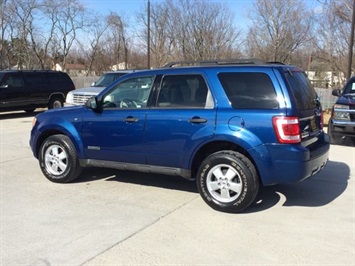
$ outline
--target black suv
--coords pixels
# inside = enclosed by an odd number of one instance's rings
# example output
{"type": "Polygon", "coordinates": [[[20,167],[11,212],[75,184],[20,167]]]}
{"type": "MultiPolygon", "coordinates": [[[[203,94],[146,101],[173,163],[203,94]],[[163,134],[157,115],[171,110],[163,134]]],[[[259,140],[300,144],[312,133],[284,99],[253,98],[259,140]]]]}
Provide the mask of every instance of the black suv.
{"type": "Polygon", "coordinates": [[[27,112],[32,112],[37,108],[42,108],[47,107],[49,109],[62,107],[68,92],[75,89],[75,86],[70,78],[66,73],[54,71],[0,71],[0,112],[8,111],[23,110],[27,112]]]}
{"type": "Polygon", "coordinates": [[[182,176],[188,179],[195,179],[201,196],[212,208],[227,212],[238,212],[246,208],[255,200],[260,184],[269,185],[301,181],[319,172],[328,162],[329,138],[323,131],[322,109],[315,92],[303,71],[295,66],[263,63],[259,61],[241,60],[242,61],[195,62],[196,66],[186,67],[177,67],[177,63],[168,65],[164,68],[137,72],[125,75],[110,85],[98,95],[88,100],[86,105],[50,110],[35,117],[30,142],[34,156],[38,159],[43,174],[53,182],[63,183],[75,180],[83,167],[102,167],[182,176]]]}
{"type": "Polygon", "coordinates": [[[328,124],[328,133],[330,136],[332,144],[342,144],[345,138],[347,138],[351,140],[354,145],[355,141],[355,77],[353,77],[345,84],[343,91],[339,89],[334,89],[332,92],[333,95],[339,97],[336,102],[332,109],[331,116],[330,120],[328,124]]]}

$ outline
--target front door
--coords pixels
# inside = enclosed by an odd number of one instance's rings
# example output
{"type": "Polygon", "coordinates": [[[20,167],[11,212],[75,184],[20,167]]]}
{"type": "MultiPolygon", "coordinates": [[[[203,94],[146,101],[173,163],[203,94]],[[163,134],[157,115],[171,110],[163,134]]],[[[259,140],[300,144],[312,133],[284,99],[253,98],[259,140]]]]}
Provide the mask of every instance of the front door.
{"type": "Polygon", "coordinates": [[[26,102],[27,96],[25,92],[25,86],[23,78],[21,74],[22,73],[18,73],[12,72],[14,73],[5,74],[2,81],[0,85],[0,93],[1,97],[0,102],[0,108],[14,108],[20,106],[26,106],[26,102]]]}
{"type": "Polygon", "coordinates": [[[142,164],[146,163],[144,152],[144,128],[147,111],[147,102],[151,89],[154,80],[153,76],[137,77],[126,79],[114,86],[102,96],[103,102],[103,109],[101,113],[96,113],[89,109],[84,112],[82,133],[84,146],[88,159],[134,163],[142,164]]]}

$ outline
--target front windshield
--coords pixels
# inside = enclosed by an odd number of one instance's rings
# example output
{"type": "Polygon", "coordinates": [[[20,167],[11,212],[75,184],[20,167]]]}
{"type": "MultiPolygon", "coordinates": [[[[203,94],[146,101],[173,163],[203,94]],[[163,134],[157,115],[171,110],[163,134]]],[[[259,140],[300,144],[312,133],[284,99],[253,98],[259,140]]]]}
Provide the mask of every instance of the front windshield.
{"type": "Polygon", "coordinates": [[[351,80],[346,86],[344,90],[343,94],[355,94],[355,80],[351,80]]]}
{"type": "Polygon", "coordinates": [[[118,79],[120,77],[126,74],[124,73],[107,73],[102,76],[101,76],[97,82],[95,82],[95,86],[98,87],[106,87],[114,81],[118,79]]]}

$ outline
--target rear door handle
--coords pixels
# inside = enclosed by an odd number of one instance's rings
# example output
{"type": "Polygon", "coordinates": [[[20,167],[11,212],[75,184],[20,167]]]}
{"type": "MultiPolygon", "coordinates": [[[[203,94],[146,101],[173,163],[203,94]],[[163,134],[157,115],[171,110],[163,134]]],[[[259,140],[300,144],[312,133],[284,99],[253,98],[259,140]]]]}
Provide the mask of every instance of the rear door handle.
{"type": "Polygon", "coordinates": [[[207,121],[207,119],[198,117],[194,117],[190,119],[189,122],[195,124],[199,124],[208,122],[207,121]]]}
{"type": "Polygon", "coordinates": [[[127,117],[124,121],[128,123],[133,123],[138,122],[139,119],[131,116],[127,117]]]}

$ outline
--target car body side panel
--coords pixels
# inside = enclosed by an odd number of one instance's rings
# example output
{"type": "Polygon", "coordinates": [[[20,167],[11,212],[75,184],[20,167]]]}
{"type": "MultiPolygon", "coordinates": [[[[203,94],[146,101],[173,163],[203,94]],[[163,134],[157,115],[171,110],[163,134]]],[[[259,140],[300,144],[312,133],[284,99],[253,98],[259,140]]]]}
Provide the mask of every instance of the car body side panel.
{"type": "Polygon", "coordinates": [[[87,157],[91,159],[102,160],[126,162],[146,164],[144,153],[144,129],[146,110],[142,109],[113,109],[103,110],[103,113],[96,113],[89,109],[85,109],[83,117],[83,122],[81,135],[87,157]],[[129,118],[136,119],[136,122],[125,122],[129,118]]]}
{"type": "Polygon", "coordinates": [[[53,110],[49,110],[43,113],[36,116],[37,121],[35,126],[32,128],[31,132],[30,145],[32,149],[34,156],[37,158],[41,141],[44,141],[43,136],[51,135],[56,134],[63,134],[69,137],[76,149],[78,157],[81,159],[86,158],[84,147],[81,136],[82,118],[83,107],[74,107],[72,108],[65,108],[53,110]],[[73,117],[73,112],[75,114],[73,117]]]}
{"type": "Polygon", "coordinates": [[[200,143],[212,138],[215,130],[215,109],[152,109],[148,111],[145,129],[145,146],[147,162],[148,164],[165,166],[170,167],[178,167],[187,169],[191,154],[196,147],[200,143]],[[206,123],[196,123],[188,122],[195,117],[196,118],[206,119],[206,123]]]}

